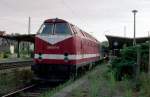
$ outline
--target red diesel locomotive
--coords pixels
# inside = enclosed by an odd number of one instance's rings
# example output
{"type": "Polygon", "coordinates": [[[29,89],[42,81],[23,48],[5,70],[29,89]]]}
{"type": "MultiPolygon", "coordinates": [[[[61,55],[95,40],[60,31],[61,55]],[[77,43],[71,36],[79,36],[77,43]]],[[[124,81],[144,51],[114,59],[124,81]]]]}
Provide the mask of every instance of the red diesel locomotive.
{"type": "Polygon", "coordinates": [[[83,31],[77,27],[64,20],[55,18],[57,19],[51,19],[45,20],[41,27],[40,28],[38,33],[40,33],[35,36],[35,52],[34,63],[36,63],[32,66],[32,70],[34,71],[37,80],[41,80],[58,81],[62,81],[67,79],[72,76],[77,74],[79,70],[81,70],[86,67],[86,68],[90,68],[91,64],[96,62],[100,60],[100,52],[99,54],[100,47],[100,43],[93,37],[87,33],[83,31]]]}

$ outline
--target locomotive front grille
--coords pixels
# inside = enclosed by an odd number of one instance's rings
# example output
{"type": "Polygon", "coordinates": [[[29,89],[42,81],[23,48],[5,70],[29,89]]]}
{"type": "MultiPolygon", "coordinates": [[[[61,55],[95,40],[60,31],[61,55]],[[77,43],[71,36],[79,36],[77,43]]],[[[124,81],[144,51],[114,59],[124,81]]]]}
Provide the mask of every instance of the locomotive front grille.
{"type": "Polygon", "coordinates": [[[40,64],[34,66],[37,67],[33,69],[35,70],[33,70],[36,75],[40,78],[45,79],[68,79],[72,71],[72,66],[70,65],[58,65],[44,64],[42,64],[38,65],[40,64]]]}

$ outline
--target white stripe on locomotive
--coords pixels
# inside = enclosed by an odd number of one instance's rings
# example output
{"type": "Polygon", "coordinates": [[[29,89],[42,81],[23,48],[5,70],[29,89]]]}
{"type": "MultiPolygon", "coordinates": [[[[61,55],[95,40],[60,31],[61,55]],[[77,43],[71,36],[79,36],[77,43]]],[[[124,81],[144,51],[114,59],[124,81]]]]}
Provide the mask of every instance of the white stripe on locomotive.
{"type": "MultiPolygon", "coordinates": [[[[77,54],[75,55],[69,55],[67,56],[69,60],[78,60],[82,59],[89,58],[99,57],[101,55],[97,54],[79,54],[81,55],[77,54]]],[[[64,54],[42,54],[41,57],[43,59],[53,59],[64,60],[65,57],[64,54]]],[[[35,54],[35,59],[38,59],[40,57],[39,54],[35,54]]]]}

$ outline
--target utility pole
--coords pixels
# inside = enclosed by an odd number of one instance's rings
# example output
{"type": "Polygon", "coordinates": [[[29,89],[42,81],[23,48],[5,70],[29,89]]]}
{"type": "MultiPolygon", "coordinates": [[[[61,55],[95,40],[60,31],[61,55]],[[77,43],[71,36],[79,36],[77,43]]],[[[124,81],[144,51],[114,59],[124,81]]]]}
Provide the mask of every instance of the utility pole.
{"type": "Polygon", "coordinates": [[[28,27],[28,34],[30,34],[30,28],[31,24],[30,26],[31,18],[29,16],[28,27]]]}
{"type": "Polygon", "coordinates": [[[137,45],[136,44],[136,38],[135,40],[136,32],[136,13],[139,11],[135,10],[132,10],[132,11],[134,15],[134,33],[133,46],[137,45]]]}
{"type": "Polygon", "coordinates": [[[149,44],[149,60],[148,71],[149,76],[150,74],[150,34],[148,30],[148,32],[149,44]]]}
{"type": "Polygon", "coordinates": [[[124,26],[124,39],[126,36],[126,26],[124,26]]]}
{"type": "MultiPolygon", "coordinates": [[[[31,25],[30,21],[31,23],[31,18],[29,16],[28,27],[28,35],[30,35],[30,29],[31,31],[30,27],[31,29],[31,25]]],[[[28,41],[28,55],[30,55],[30,43],[28,41]]]]}

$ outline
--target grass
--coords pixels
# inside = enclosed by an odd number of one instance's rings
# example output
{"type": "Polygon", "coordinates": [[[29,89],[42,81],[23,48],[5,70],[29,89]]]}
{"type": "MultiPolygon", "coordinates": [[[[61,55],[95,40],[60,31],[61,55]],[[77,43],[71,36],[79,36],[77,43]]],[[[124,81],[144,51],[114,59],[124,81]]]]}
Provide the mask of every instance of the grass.
{"type": "Polygon", "coordinates": [[[114,74],[116,73],[112,72],[108,72],[108,68],[107,68],[106,64],[102,65],[97,67],[93,70],[87,74],[87,80],[88,84],[82,86],[77,88],[78,89],[72,90],[74,91],[70,94],[72,95],[67,97],[114,97],[118,96],[125,97],[133,97],[133,92],[131,86],[131,81],[130,81],[127,79],[120,82],[116,81],[115,78],[114,74]]]}
{"type": "MultiPolygon", "coordinates": [[[[150,97],[150,79],[149,75],[148,75],[144,73],[140,75],[140,91],[135,91],[134,89],[134,85],[135,81],[126,77],[124,77],[122,81],[116,81],[115,77],[115,73],[109,70],[109,69],[106,63],[102,65],[98,66],[94,69],[93,70],[88,72],[84,77],[85,77],[86,81],[83,85],[81,85],[73,90],[71,93],[68,93],[68,96],[65,97],[118,97],[150,97]]],[[[63,88],[68,85],[70,85],[71,82],[64,85],[61,85],[54,89],[46,92],[45,95],[39,96],[42,97],[49,97],[53,95],[55,93],[59,91],[63,88]]]]}
{"type": "Polygon", "coordinates": [[[90,97],[97,97],[99,94],[102,84],[101,80],[102,82],[102,75],[101,77],[102,73],[107,69],[103,66],[99,66],[97,67],[91,72],[89,72],[87,78],[89,82],[89,89],[90,89],[89,93],[90,97]],[[101,70],[101,71],[98,70],[102,69],[101,70]]]}
{"type": "MultiPolygon", "coordinates": [[[[91,80],[88,82],[92,83],[90,84],[90,88],[86,88],[86,91],[82,86],[77,89],[73,90],[74,91],[70,97],[89,97],[87,96],[92,97],[96,97],[99,91],[98,92],[99,88],[97,88],[97,86],[99,82],[100,75],[96,76],[95,76],[96,77],[92,76],[92,75],[96,73],[95,69],[94,71],[93,69],[91,73],[91,71],[86,74],[88,75],[82,77],[88,78],[91,80]],[[93,79],[90,77],[94,77],[93,79]],[[99,78],[97,79],[94,78],[97,77],[95,78],[99,78]],[[90,93],[87,92],[91,91],[90,92],[90,93]]],[[[73,80],[69,80],[69,81],[65,83],[60,85],[52,90],[50,90],[42,94],[40,97],[49,97],[53,95],[57,92],[58,92],[65,87],[69,85],[73,82],[73,80]]],[[[88,85],[89,85],[89,83],[85,84],[88,85]]]]}
{"type": "Polygon", "coordinates": [[[50,97],[61,90],[62,89],[73,82],[75,80],[71,79],[70,80],[64,83],[59,85],[55,88],[49,90],[41,94],[40,97],[50,97]]]}
{"type": "Polygon", "coordinates": [[[127,79],[126,79],[122,82],[124,83],[125,93],[124,97],[132,97],[133,93],[131,84],[133,84],[127,79]]]}
{"type": "Polygon", "coordinates": [[[7,58],[8,58],[10,54],[7,52],[0,52],[0,59],[7,58]]]}
{"type": "Polygon", "coordinates": [[[140,78],[141,87],[140,88],[140,93],[141,97],[150,97],[150,75],[149,75],[145,73],[141,73],[140,78]]]}
{"type": "MultiPolygon", "coordinates": [[[[0,52],[0,59],[3,59],[12,58],[12,54],[9,52],[0,52]]],[[[31,58],[31,55],[26,52],[24,53],[25,52],[20,52],[20,58],[25,59],[31,58]]],[[[13,56],[14,58],[18,56],[17,55],[17,53],[15,53],[16,56],[13,56]]]]}
{"type": "Polygon", "coordinates": [[[12,90],[14,86],[15,86],[12,81],[14,79],[12,75],[13,74],[8,75],[4,73],[5,74],[0,74],[0,95],[1,95],[9,91],[11,86],[12,88],[12,90]]]}
{"type": "Polygon", "coordinates": [[[32,74],[31,70],[24,70],[26,69],[23,70],[15,69],[10,72],[8,74],[7,72],[5,73],[0,73],[0,96],[8,92],[18,88],[24,85],[25,85],[25,84],[30,82],[33,76],[33,72],[32,74]]]}
{"type": "MultiPolygon", "coordinates": [[[[70,96],[71,97],[90,97],[89,91],[91,90],[88,88],[85,89],[85,86],[81,86],[76,89],[74,89],[70,96]]],[[[88,84],[83,84],[86,85],[88,84]]]]}

